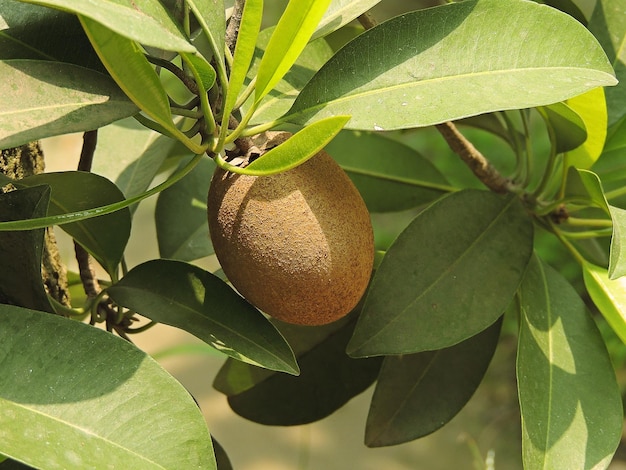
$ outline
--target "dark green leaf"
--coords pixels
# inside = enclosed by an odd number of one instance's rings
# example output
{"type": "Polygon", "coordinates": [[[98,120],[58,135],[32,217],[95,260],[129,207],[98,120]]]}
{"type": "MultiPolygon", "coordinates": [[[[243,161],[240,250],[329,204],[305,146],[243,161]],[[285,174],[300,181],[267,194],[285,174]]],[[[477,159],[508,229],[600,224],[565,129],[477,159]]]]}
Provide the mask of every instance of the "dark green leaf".
{"type": "Polygon", "coordinates": [[[354,328],[354,322],[352,318],[348,323],[343,322],[341,329],[329,330],[333,326],[315,327],[289,326],[287,330],[283,330],[290,343],[298,344],[296,338],[325,331],[328,336],[300,355],[298,361],[301,368],[300,376],[296,377],[279,374],[274,374],[257,377],[253,386],[247,387],[245,382],[255,375],[250,366],[225,372],[232,388],[232,381],[244,380],[243,392],[227,396],[229,404],[237,414],[255,422],[268,425],[295,425],[313,422],[329,415],[371,385],[378,373],[381,361],[379,358],[358,360],[349,358],[345,353],[345,348],[354,328]]]}
{"type": "Polygon", "coordinates": [[[624,15],[624,7],[623,0],[598,0],[589,23],[589,28],[603,47],[614,69],[619,82],[617,86],[606,89],[606,97],[608,109],[608,121],[610,126],[626,115],[626,46],[626,15],[624,15]]]}
{"type": "Polygon", "coordinates": [[[359,131],[342,131],[324,148],[341,166],[355,184],[371,212],[399,211],[412,208],[430,202],[444,194],[443,188],[451,189],[446,180],[430,161],[408,146],[375,133],[367,133],[359,131]]]}
{"type": "Polygon", "coordinates": [[[585,16],[578,6],[571,0],[542,0],[538,3],[544,3],[560,10],[568,14],[584,25],[587,25],[587,20],[585,16]]]}
{"type": "Polygon", "coordinates": [[[298,366],[290,348],[281,335],[263,315],[219,278],[193,265],[171,260],[152,260],[134,268],[116,284],[106,290],[115,302],[155,321],[180,328],[194,335],[230,357],[260,366],[292,374],[298,374],[298,366]]]}
{"type": "Polygon", "coordinates": [[[501,197],[489,192],[476,190],[465,190],[442,198],[417,216],[390,247],[375,274],[366,298],[364,308],[348,348],[348,354],[359,357],[376,355],[405,354],[449,347],[477,334],[495,322],[503,313],[515,294],[532,253],[533,226],[524,208],[516,196],[501,197]]]}
{"type": "Polygon", "coordinates": [[[449,348],[409,355],[389,356],[384,359],[372,401],[366,425],[365,438],[366,445],[373,447],[396,445],[422,437],[435,431],[450,421],[465,405],[474,393],[481,381],[493,356],[498,342],[502,321],[500,320],[479,334],[449,348]]]}
{"type": "Polygon", "coordinates": [[[225,15],[224,0],[187,0],[187,3],[195,15],[204,32],[208,38],[213,52],[222,64],[224,60],[225,15]]]}
{"type": "Polygon", "coordinates": [[[520,405],[522,416],[522,438],[524,466],[529,469],[548,468],[556,470],[607,468],[620,440],[622,429],[622,407],[620,393],[612,366],[602,338],[593,320],[573,287],[555,271],[534,257],[529,266],[519,293],[521,321],[517,366],[517,371],[520,405]]]}
{"type": "MultiPolygon", "coordinates": [[[[30,231],[0,232],[0,303],[6,303],[49,312],[54,312],[47,297],[42,280],[42,254],[44,239],[44,228],[30,231]]],[[[0,220],[4,221],[45,216],[50,198],[50,188],[46,186],[38,186],[33,188],[11,191],[5,194],[0,194],[0,220]]]]}
{"type": "Polygon", "coordinates": [[[329,115],[349,114],[354,117],[347,126],[352,129],[383,130],[424,126],[498,110],[527,108],[558,102],[599,86],[616,84],[613,71],[603,51],[593,36],[576,20],[553,9],[523,0],[470,0],[417,11],[396,17],[363,33],[337,52],[307,84],[284,119],[289,122],[302,125],[329,115]]]}
{"type": "Polygon", "coordinates": [[[563,153],[575,149],[583,144],[587,138],[587,133],[585,124],[579,115],[565,103],[556,103],[548,106],[540,107],[539,110],[544,118],[552,133],[552,144],[558,153],[563,153]]]}
{"type": "MultiPolygon", "coordinates": [[[[56,215],[93,208],[120,201],[124,199],[118,188],[107,179],[92,173],[72,171],[72,172],[47,173],[31,176],[19,181],[17,185],[30,187],[45,184],[51,187],[51,196],[48,215],[56,215]]],[[[110,274],[115,272],[121,259],[130,234],[130,213],[126,208],[114,213],[65,225],[61,227],[87,250],[110,274]]]]}
{"type": "Polygon", "coordinates": [[[10,306],[0,306],[0,362],[3,371],[0,383],[0,427],[4,436],[0,440],[0,452],[36,468],[89,468],[102,461],[112,468],[153,469],[176,468],[216,469],[210,438],[202,415],[188,392],[151,358],[127,342],[103,331],[78,322],[56,316],[10,306]]]}
{"type": "Polygon", "coordinates": [[[34,59],[67,62],[104,72],[105,70],[90,44],[78,20],[75,15],[44,7],[15,1],[0,2],[0,59],[34,59]]]}
{"type": "Polygon", "coordinates": [[[591,171],[569,167],[567,175],[567,180],[565,190],[565,196],[570,199],[576,204],[583,205],[592,205],[602,210],[608,214],[609,212],[608,206],[599,177],[591,171]]]}
{"type": "Polygon", "coordinates": [[[56,8],[78,14],[98,23],[115,32],[140,43],[165,50],[189,52],[196,50],[188,41],[159,0],[118,0],[114,1],[104,0],[20,0],[30,3],[34,3],[56,8]]]}
{"type": "MultiPolygon", "coordinates": [[[[213,254],[213,249],[209,236],[206,207],[206,199],[211,179],[215,166],[212,159],[206,158],[201,161],[187,176],[174,185],[160,193],[156,204],[155,215],[159,253],[162,258],[177,259],[185,261],[190,261],[213,254]]],[[[181,166],[188,162],[183,161],[181,166]]]]}
{"type": "Polygon", "coordinates": [[[94,129],[137,113],[137,108],[122,92],[113,80],[101,73],[71,64],[54,62],[47,60],[7,60],[0,63],[0,108],[3,112],[0,116],[0,148],[16,147],[25,143],[46,137],[94,129]]]}

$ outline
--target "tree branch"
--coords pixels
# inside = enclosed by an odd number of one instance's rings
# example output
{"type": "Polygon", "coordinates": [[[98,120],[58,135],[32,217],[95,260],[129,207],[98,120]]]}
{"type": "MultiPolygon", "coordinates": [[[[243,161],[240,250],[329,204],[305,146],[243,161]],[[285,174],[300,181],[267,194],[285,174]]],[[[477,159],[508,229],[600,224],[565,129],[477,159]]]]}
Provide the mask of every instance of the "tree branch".
{"type": "Polygon", "coordinates": [[[234,54],[237,39],[241,22],[243,11],[245,4],[245,0],[235,0],[233,11],[226,30],[225,37],[225,41],[227,46],[232,54],[234,54]]]}

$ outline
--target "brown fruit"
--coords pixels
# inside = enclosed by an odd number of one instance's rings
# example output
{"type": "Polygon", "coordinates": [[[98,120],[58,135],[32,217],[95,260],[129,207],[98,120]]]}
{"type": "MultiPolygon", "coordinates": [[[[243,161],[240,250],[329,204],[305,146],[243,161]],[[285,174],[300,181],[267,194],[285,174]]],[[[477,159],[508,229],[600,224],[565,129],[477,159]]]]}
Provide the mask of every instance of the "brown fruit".
{"type": "Polygon", "coordinates": [[[265,313],[282,321],[304,325],[319,325],[332,322],[351,312],[362,296],[370,279],[374,254],[373,233],[368,211],[360,195],[350,180],[340,167],[326,152],[322,151],[298,167],[276,175],[257,177],[235,174],[218,169],[214,174],[208,196],[208,221],[215,252],[227,277],[240,294],[265,313]]]}

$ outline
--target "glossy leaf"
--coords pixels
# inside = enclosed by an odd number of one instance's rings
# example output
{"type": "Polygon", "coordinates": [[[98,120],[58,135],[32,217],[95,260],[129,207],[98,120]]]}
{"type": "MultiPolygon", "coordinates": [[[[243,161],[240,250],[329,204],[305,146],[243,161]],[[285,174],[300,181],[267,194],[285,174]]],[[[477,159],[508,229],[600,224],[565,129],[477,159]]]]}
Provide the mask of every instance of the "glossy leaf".
{"type": "Polygon", "coordinates": [[[436,351],[428,351],[410,355],[388,356],[384,359],[372,400],[365,430],[365,444],[370,447],[377,447],[401,444],[422,437],[435,431],[450,421],[465,405],[474,393],[486,372],[497,346],[502,323],[501,319],[482,332],[454,346],[436,351]]]}
{"type": "Polygon", "coordinates": [[[607,110],[604,89],[599,87],[581,95],[567,100],[567,105],[581,117],[587,132],[587,138],[583,145],[567,153],[567,164],[583,169],[589,169],[599,157],[603,150],[607,134],[607,110]]]}
{"type": "Polygon", "coordinates": [[[622,429],[622,407],[620,393],[612,366],[602,338],[586,307],[571,285],[549,266],[533,257],[519,293],[521,320],[517,365],[518,390],[522,417],[522,441],[524,466],[528,469],[598,469],[607,467],[620,440],[622,429]]]}
{"type": "MultiPolygon", "coordinates": [[[[60,172],[56,173],[45,173],[28,177],[16,183],[19,187],[31,187],[45,184],[51,187],[51,196],[48,214],[53,216],[75,211],[79,211],[120,201],[124,199],[118,188],[110,181],[93,173],[79,172],[60,172]]],[[[114,213],[61,226],[64,230],[86,249],[110,273],[114,273],[121,259],[130,234],[130,215],[128,210],[121,210],[114,213]]]]}
{"type": "Polygon", "coordinates": [[[313,39],[325,36],[343,27],[362,14],[373,8],[376,4],[380,3],[380,0],[331,0],[330,4],[324,15],[320,21],[311,39],[313,39]]]}
{"type": "MultiPolygon", "coordinates": [[[[259,67],[255,89],[255,101],[258,102],[273,89],[276,84],[282,79],[294,63],[309,41],[313,33],[329,4],[331,0],[291,0],[288,4],[273,32],[259,67]]],[[[351,114],[349,113],[334,113],[339,114],[351,114]]]]}
{"type": "Polygon", "coordinates": [[[533,236],[532,224],[519,200],[514,197],[501,197],[485,191],[465,190],[440,199],[418,215],[389,248],[374,276],[354,335],[348,347],[348,354],[358,357],[377,355],[406,354],[449,347],[477,334],[495,322],[502,314],[511,301],[521,281],[532,252],[533,236]]]}
{"type": "Polygon", "coordinates": [[[565,103],[556,103],[551,105],[538,108],[552,132],[552,143],[557,153],[563,153],[575,149],[583,144],[587,138],[587,133],[584,121],[578,114],[565,103]]]}
{"type": "MultiPolygon", "coordinates": [[[[319,420],[329,415],[371,385],[378,373],[381,362],[379,358],[358,360],[349,358],[345,353],[345,347],[353,331],[354,321],[350,321],[306,351],[302,351],[298,359],[301,369],[300,376],[296,377],[280,374],[266,374],[256,380],[254,385],[239,393],[228,395],[228,402],[233,411],[247,419],[266,425],[297,425],[319,420]]],[[[302,327],[290,326],[285,329],[281,328],[289,342],[297,344],[297,338],[333,328],[329,325],[324,327],[302,327]]],[[[255,373],[250,366],[228,371],[230,381],[240,379],[246,381],[246,377],[255,377],[255,373]]]]}
{"type": "Polygon", "coordinates": [[[603,47],[614,69],[619,82],[617,86],[606,89],[606,98],[608,109],[608,122],[610,126],[626,115],[626,17],[622,0],[598,0],[589,22],[589,28],[603,47]]]}
{"type": "MultiPolygon", "coordinates": [[[[261,103],[257,108],[249,124],[263,124],[277,119],[289,110],[300,91],[312,77],[332,55],[332,50],[324,39],[319,39],[308,43],[292,67],[283,78],[263,99],[261,103]]],[[[251,80],[257,73],[265,50],[274,28],[270,28],[260,32],[255,50],[255,55],[246,79],[251,80]]],[[[243,112],[247,111],[253,99],[250,99],[242,109],[243,112]]]]}
{"type": "Polygon", "coordinates": [[[276,147],[270,150],[249,164],[245,169],[246,174],[258,176],[266,176],[289,170],[303,163],[318,153],[344,126],[349,120],[350,116],[334,116],[318,121],[307,126],[276,147]]]}
{"type": "Polygon", "coordinates": [[[613,223],[608,270],[610,279],[615,279],[626,275],[626,246],[626,210],[613,206],[609,206],[610,215],[613,223]]]}
{"type": "Polygon", "coordinates": [[[187,0],[187,4],[196,17],[209,41],[211,45],[213,52],[217,57],[220,63],[224,63],[224,58],[225,16],[224,0],[187,0]]]}
{"type": "Polygon", "coordinates": [[[626,278],[622,277],[615,279],[609,279],[607,270],[598,266],[585,262],[583,266],[584,283],[588,293],[596,306],[613,330],[622,341],[626,344],[626,278]]]}
{"type": "Polygon", "coordinates": [[[215,169],[214,161],[206,157],[185,177],[176,184],[160,193],[156,206],[155,215],[159,253],[162,258],[190,261],[207,256],[213,253],[213,248],[210,240],[207,220],[206,201],[212,175],[215,169]]]}
{"type": "Polygon", "coordinates": [[[231,70],[224,108],[224,115],[230,115],[233,109],[243,85],[250,65],[255,53],[255,47],[260,30],[263,13],[263,0],[248,0],[245,3],[240,27],[233,56],[233,62],[231,70]]]}
{"type": "Polygon", "coordinates": [[[105,70],[91,46],[76,16],[68,13],[32,4],[28,4],[16,1],[6,1],[0,3],[0,60],[21,59],[49,60],[74,64],[104,72],[105,70]],[[72,47],[66,46],[72,43],[72,47]]]}
{"type": "Polygon", "coordinates": [[[166,50],[175,51],[193,52],[195,49],[188,41],[162,4],[157,0],[20,0],[30,3],[34,3],[75,13],[86,17],[123,36],[146,45],[166,50]]]}
{"type": "Polygon", "coordinates": [[[449,188],[447,181],[430,161],[411,148],[379,134],[356,131],[342,131],[330,142],[326,145],[325,150],[338,162],[354,183],[371,212],[382,212],[406,210],[432,201],[446,193],[440,188],[449,188]]]}
{"type": "MultiPolygon", "coordinates": [[[[45,292],[42,279],[42,253],[44,242],[44,228],[39,230],[12,232],[0,232],[0,304],[6,303],[49,312],[54,312],[45,292]]],[[[17,220],[25,218],[42,216],[46,214],[50,196],[50,188],[42,185],[33,188],[11,191],[4,194],[0,192],[0,221],[17,220]]]]}
{"type": "Polygon", "coordinates": [[[302,91],[284,120],[302,125],[328,115],[349,114],[353,116],[348,128],[368,130],[386,130],[424,126],[498,110],[526,108],[558,102],[599,86],[616,84],[612,69],[596,39],[576,20],[553,9],[524,0],[470,0],[417,11],[395,17],[358,36],[327,62],[302,91]]]}
{"type": "Polygon", "coordinates": [[[193,265],[173,260],[152,260],[134,268],[116,284],[106,290],[115,302],[155,321],[177,327],[189,332],[230,357],[260,366],[292,374],[298,374],[298,366],[289,347],[280,334],[263,315],[219,278],[193,265]]]}
{"type": "Polygon", "coordinates": [[[111,75],[126,94],[138,107],[154,120],[168,129],[174,126],[171,121],[172,116],[167,95],[157,75],[141,49],[135,42],[85,17],[80,17],[81,22],[94,48],[105,66],[111,75]]]}
{"type": "Polygon", "coordinates": [[[1,453],[36,468],[86,468],[104,460],[108,466],[116,468],[151,469],[178,468],[216,469],[210,437],[201,413],[188,392],[150,357],[122,339],[82,323],[35,311],[0,305],[0,358],[4,380],[0,380],[0,427],[4,430],[0,445],[1,453]]]}
{"type": "Polygon", "coordinates": [[[8,60],[0,62],[0,108],[3,112],[0,116],[0,148],[16,147],[25,143],[47,137],[97,128],[136,113],[138,108],[127,99],[112,79],[98,72],[67,63],[61,63],[45,60],[8,60]]]}

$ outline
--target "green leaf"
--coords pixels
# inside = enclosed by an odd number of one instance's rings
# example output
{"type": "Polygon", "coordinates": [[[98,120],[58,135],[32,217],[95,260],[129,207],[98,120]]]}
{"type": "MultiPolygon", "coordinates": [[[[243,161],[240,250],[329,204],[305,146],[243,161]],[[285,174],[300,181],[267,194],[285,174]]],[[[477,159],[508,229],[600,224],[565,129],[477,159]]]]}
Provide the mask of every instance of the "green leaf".
{"type": "Polygon", "coordinates": [[[613,224],[611,242],[610,247],[609,266],[608,270],[610,279],[615,279],[626,275],[626,253],[624,249],[626,245],[626,210],[612,206],[608,206],[613,224]]]}
{"type": "Polygon", "coordinates": [[[444,194],[445,189],[451,190],[446,180],[432,163],[413,149],[403,144],[376,133],[367,133],[360,131],[341,131],[333,140],[326,145],[325,150],[338,162],[354,183],[364,200],[370,212],[382,212],[406,210],[430,202],[444,194]]]}
{"type": "Polygon", "coordinates": [[[587,20],[584,14],[575,2],[571,0],[539,0],[539,3],[544,3],[570,15],[582,24],[587,26],[587,20]]]}
{"type": "Polygon", "coordinates": [[[567,105],[581,117],[587,132],[587,138],[583,145],[573,150],[568,152],[566,156],[567,164],[584,169],[589,169],[597,161],[603,150],[607,134],[607,111],[604,88],[599,87],[581,95],[570,99],[566,101],[567,105]]]}
{"type": "MultiPolygon", "coordinates": [[[[294,63],[309,41],[316,27],[330,3],[330,0],[291,0],[288,4],[272,35],[260,64],[255,89],[255,102],[258,102],[273,89],[276,84],[281,80],[294,63]]],[[[349,113],[334,113],[338,114],[351,114],[349,113]]]]}
{"type": "Polygon", "coordinates": [[[36,468],[85,468],[105,462],[112,468],[150,469],[179,468],[216,469],[210,437],[203,417],[189,393],[151,358],[124,340],[85,324],[41,312],[0,305],[0,362],[5,380],[0,380],[0,426],[3,431],[0,447],[1,453],[36,468]]]}
{"type": "MultiPolygon", "coordinates": [[[[47,296],[42,282],[42,253],[44,241],[44,229],[37,230],[16,232],[0,232],[0,258],[1,262],[0,277],[0,303],[7,303],[54,313],[47,296]]],[[[50,196],[50,188],[46,186],[38,186],[33,188],[11,191],[4,194],[0,193],[0,221],[42,216],[46,214],[50,196]]]]}
{"type": "Polygon", "coordinates": [[[384,359],[372,400],[365,431],[365,444],[370,447],[377,447],[401,444],[422,437],[435,431],[450,421],[467,403],[480,383],[494,354],[499,338],[502,321],[500,320],[482,332],[454,346],[444,349],[419,353],[410,355],[388,356],[384,359]]]}
{"type": "Polygon", "coordinates": [[[276,147],[261,156],[245,167],[245,175],[266,176],[289,170],[303,163],[323,149],[326,144],[340,131],[349,120],[350,116],[333,116],[316,122],[307,126],[276,147]]]}
{"type": "MultiPolygon", "coordinates": [[[[324,39],[318,39],[307,44],[295,63],[283,78],[268,95],[264,97],[251,119],[250,124],[262,124],[276,120],[289,110],[301,90],[311,78],[333,54],[332,50],[324,39]]],[[[274,28],[270,28],[260,32],[255,50],[255,55],[247,75],[247,79],[252,80],[258,71],[261,60],[274,28]]],[[[247,111],[253,99],[250,99],[242,109],[243,112],[247,111]]]]}
{"type": "Polygon", "coordinates": [[[571,167],[568,169],[567,180],[565,190],[565,196],[576,204],[583,205],[593,205],[601,209],[606,213],[609,214],[608,204],[599,177],[591,171],[571,167]]]}
{"type": "Polygon", "coordinates": [[[201,85],[204,90],[210,90],[216,82],[216,73],[210,63],[202,56],[196,53],[197,54],[182,54],[185,60],[187,65],[191,67],[193,72],[194,77],[197,77],[196,82],[201,85]]]}
{"type": "Polygon", "coordinates": [[[85,17],[80,17],[81,22],[94,48],[110,74],[130,99],[146,114],[169,130],[173,127],[171,120],[172,116],[167,95],[165,90],[153,68],[138,45],[131,40],[85,17]]]}
{"type": "Polygon", "coordinates": [[[622,189],[624,185],[623,183],[626,179],[626,160],[624,157],[626,154],[626,117],[623,120],[611,127],[610,131],[608,132],[606,142],[600,158],[595,162],[592,168],[599,175],[606,190],[622,189]]]}
{"type": "Polygon", "coordinates": [[[260,30],[263,13],[263,0],[247,0],[245,3],[238,35],[233,56],[233,60],[225,102],[223,115],[228,116],[232,111],[242,88],[249,68],[255,52],[255,47],[260,30]]]}
{"type": "Polygon", "coordinates": [[[70,64],[39,60],[8,60],[0,62],[0,110],[0,148],[16,147],[25,143],[47,137],[97,128],[136,113],[137,107],[127,99],[116,84],[109,77],[94,71],[70,64]]]}
{"type": "Polygon", "coordinates": [[[580,116],[566,104],[561,102],[538,108],[547,125],[551,130],[551,137],[552,143],[557,153],[563,153],[575,149],[583,144],[587,138],[587,133],[585,124],[580,116]]]}
{"type": "Polygon", "coordinates": [[[123,36],[146,45],[170,51],[194,52],[195,48],[188,41],[162,4],[157,0],[20,0],[30,3],[34,3],[75,13],[90,19],[123,36]]]}
{"type": "MultiPolygon", "coordinates": [[[[48,214],[53,216],[75,211],[79,211],[120,201],[124,199],[118,188],[107,179],[92,173],[72,171],[71,172],[45,173],[28,177],[13,183],[20,187],[31,187],[41,185],[49,185],[51,189],[51,196],[48,214]]],[[[86,249],[110,274],[115,273],[122,256],[130,234],[130,214],[128,210],[121,210],[114,213],[61,226],[64,230],[86,249]]]]}
{"type": "Polygon", "coordinates": [[[521,321],[517,365],[518,390],[522,417],[522,442],[524,467],[530,469],[598,469],[607,467],[620,440],[623,419],[620,393],[612,366],[602,338],[586,307],[571,285],[549,266],[534,257],[529,266],[519,293],[521,321]]]}
{"type": "Polygon", "coordinates": [[[332,0],[325,13],[318,25],[311,39],[313,39],[325,36],[341,28],[372,8],[380,2],[380,0],[332,0]]]}
{"type": "Polygon", "coordinates": [[[268,425],[297,425],[319,420],[329,415],[371,385],[378,373],[381,361],[379,358],[358,360],[349,358],[345,353],[345,347],[354,327],[354,317],[337,329],[337,326],[308,327],[280,324],[281,328],[289,342],[298,345],[298,340],[309,335],[317,336],[318,342],[300,353],[298,360],[302,373],[297,377],[280,374],[264,374],[258,378],[251,365],[228,370],[228,361],[224,368],[228,371],[221,370],[216,381],[222,375],[221,381],[241,381],[245,384],[251,378],[256,379],[253,386],[243,387],[243,391],[228,395],[228,404],[237,414],[255,422],[268,425]]]}
{"type": "Polygon", "coordinates": [[[561,101],[596,87],[616,84],[611,66],[595,38],[576,20],[554,9],[523,0],[469,0],[413,12],[393,18],[360,35],[336,53],[307,84],[283,120],[301,125],[329,115],[348,114],[353,116],[348,128],[368,130],[385,130],[425,126],[497,110],[529,108],[561,101]]]}
{"type": "Polygon", "coordinates": [[[622,277],[613,280],[609,278],[607,270],[585,261],[582,266],[585,286],[591,298],[596,306],[618,337],[626,344],[626,278],[622,277]]]}
{"type": "Polygon", "coordinates": [[[106,72],[92,48],[76,16],[71,14],[41,6],[14,1],[0,2],[0,60],[17,59],[28,59],[47,60],[71,63],[102,72],[106,72]],[[66,46],[72,43],[72,47],[66,46]]]}
{"type": "Polygon", "coordinates": [[[624,15],[624,5],[622,0],[598,0],[589,23],[589,28],[603,47],[614,69],[619,82],[618,86],[606,89],[606,98],[608,109],[608,125],[614,124],[626,115],[626,15],[624,15]]]}
{"type": "Polygon", "coordinates": [[[217,58],[219,63],[223,64],[224,60],[225,26],[225,10],[223,0],[187,0],[187,4],[196,17],[209,41],[212,49],[217,58]]]}
{"type": "Polygon", "coordinates": [[[260,366],[292,374],[298,374],[298,366],[291,350],[280,334],[263,315],[219,278],[195,266],[183,262],[168,260],[152,260],[134,268],[116,284],[108,288],[107,292],[115,302],[155,321],[180,328],[194,335],[230,357],[260,366]]]}
{"type": "MultiPolygon", "coordinates": [[[[209,236],[206,207],[206,199],[215,165],[212,159],[205,158],[184,178],[174,185],[160,193],[157,202],[155,212],[155,218],[159,251],[161,258],[175,259],[189,261],[204,257],[213,253],[213,248],[209,236]]],[[[181,165],[188,163],[183,161],[181,165]]]]}
{"type": "Polygon", "coordinates": [[[348,354],[360,357],[376,355],[405,354],[449,347],[477,334],[495,322],[503,313],[515,294],[532,253],[533,235],[532,224],[519,200],[512,196],[504,198],[489,192],[476,190],[466,190],[444,197],[419,214],[398,237],[388,250],[373,278],[358,325],[348,347],[348,354]]]}

